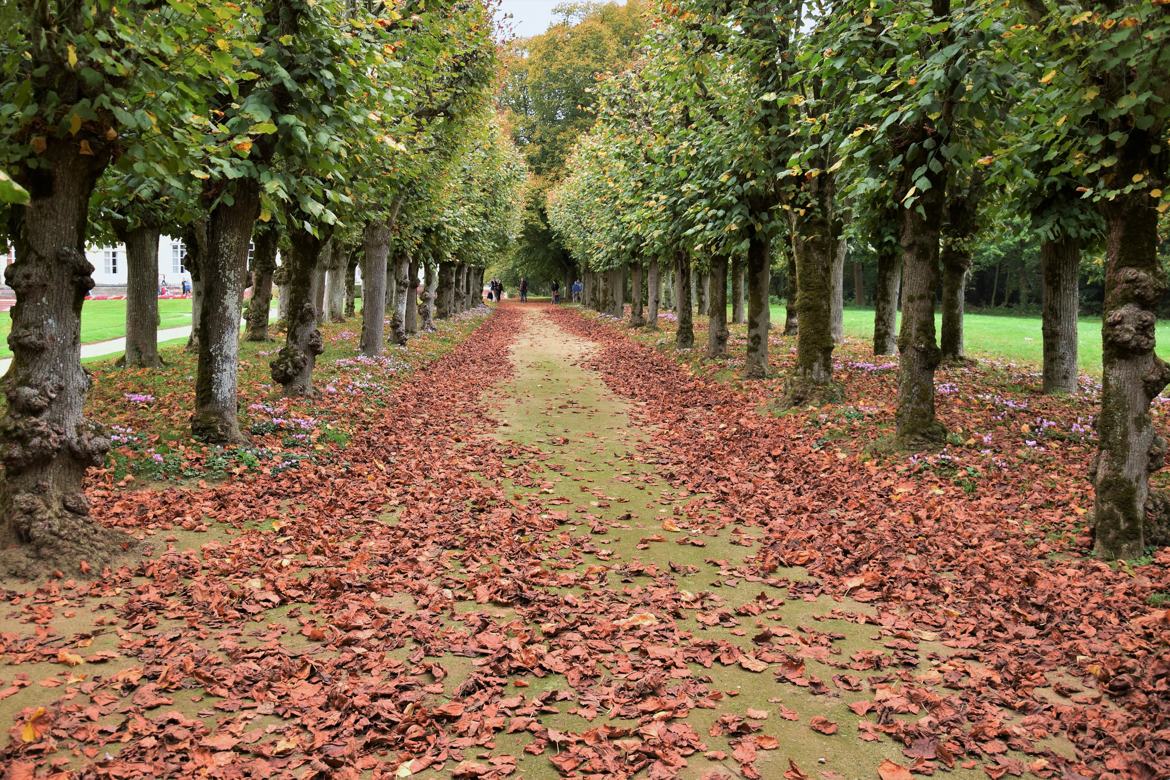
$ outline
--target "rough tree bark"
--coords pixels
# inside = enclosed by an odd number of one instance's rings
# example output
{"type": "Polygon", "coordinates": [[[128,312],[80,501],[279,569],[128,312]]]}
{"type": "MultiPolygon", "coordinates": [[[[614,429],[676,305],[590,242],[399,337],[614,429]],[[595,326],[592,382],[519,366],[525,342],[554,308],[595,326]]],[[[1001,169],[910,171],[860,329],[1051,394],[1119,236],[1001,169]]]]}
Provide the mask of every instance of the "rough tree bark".
{"type": "Polygon", "coordinates": [[[764,378],[769,371],[768,352],[768,335],[770,328],[769,293],[770,281],[770,242],[766,233],[754,229],[750,232],[747,259],[748,310],[747,345],[745,364],[745,376],[749,378],[764,378]]]}
{"type": "MultiPolygon", "coordinates": [[[[796,240],[794,234],[786,251],[786,283],[785,296],[786,302],[783,335],[788,336],[798,335],[799,329],[798,302],[798,292],[796,251],[796,240]]],[[[792,222],[792,231],[795,235],[795,222],[792,222]]]]}
{"type": "Polygon", "coordinates": [[[402,251],[394,252],[392,268],[394,275],[396,290],[393,314],[391,320],[391,339],[396,345],[406,345],[408,336],[406,325],[407,303],[407,296],[405,292],[409,281],[409,257],[402,251]]]}
{"type": "Polygon", "coordinates": [[[204,263],[200,260],[209,250],[208,220],[199,219],[185,225],[183,229],[183,242],[186,249],[186,256],[182,265],[191,278],[192,327],[185,350],[194,353],[198,353],[198,341],[203,303],[203,287],[201,279],[201,270],[204,263]]]}
{"type": "Polygon", "coordinates": [[[666,310],[674,311],[677,306],[675,293],[676,275],[670,263],[668,262],[662,266],[662,274],[664,278],[662,284],[663,306],[666,310]]]}
{"type": "Polygon", "coordinates": [[[240,299],[252,230],[260,209],[259,184],[253,179],[239,179],[229,184],[233,197],[230,204],[224,199],[212,210],[208,223],[208,251],[206,257],[201,257],[201,279],[205,290],[198,336],[199,350],[197,367],[195,408],[191,421],[193,436],[209,443],[232,443],[244,440],[238,427],[237,407],[239,332],[241,320],[240,299]]]}
{"type": "Polygon", "coordinates": [[[1078,346],[1077,342],[1079,294],[1078,279],[1082,243],[1076,238],[1063,236],[1043,241],[1041,247],[1043,364],[1043,392],[1048,394],[1075,393],[1078,385],[1078,346]]]}
{"type": "Polygon", "coordinates": [[[611,307],[608,313],[612,316],[621,319],[624,315],[625,270],[624,267],[619,267],[609,271],[610,285],[610,303],[611,307]]]}
{"type": "Polygon", "coordinates": [[[440,263],[437,296],[437,316],[441,319],[448,319],[454,312],[454,287],[455,267],[453,263],[445,261],[440,263]]]}
{"type": "Polygon", "coordinates": [[[83,486],[86,469],[101,464],[110,442],[83,414],[83,403],[91,381],[80,363],[80,317],[84,297],[94,285],[84,252],[89,199],[95,184],[108,161],[108,152],[81,156],[76,140],[52,141],[38,159],[43,167],[16,170],[16,178],[32,195],[29,205],[9,208],[9,234],[16,252],[16,261],[6,269],[5,280],[17,295],[8,342],[14,359],[5,381],[7,406],[0,422],[0,451],[4,468],[0,491],[0,572],[31,578],[59,567],[74,572],[82,561],[98,568],[131,544],[130,538],[92,522],[83,486]]]}
{"type": "Polygon", "coordinates": [[[901,242],[903,262],[903,284],[902,319],[898,345],[900,350],[897,411],[896,416],[897,439],[902,446],[921,447],[941,442],[945,436],[945,429],[935,416],[934,372],[940,362],[941,354],[936,342],[934,310],[935,295],[938,288],[940,235],[944,206],[945,176],[935,176],[933,187],[921,195],[920,208],[904,208],[901,215],[901,242]]]}
{"type": "Polygon", "coordinates": [[[844,270],[848,249],[846,239],[835,230],[836,235],[831,260],[830,288],[831,294],[831,336],[835,344],[841,344],[844,340],[843,309],[844,303],[844,270]]]}
{"type": "Polygon", "coordinates": [[[349,264],[350,248],[339,240],[331,243],[331,250],[326,259],[328,264],[323,270],[325,274],[326,299],[325,304],[326,319],[331,322],[344,322],[345,318],[346,270],[349,264]]]}
{"type": "Polygon", "coordinates": [[[346,267],[345,276],[345,294],[346,298],[344,315],[347,319],[355,315],[356,311],[356,282],[357,270],[361,261],[361,252],[355,247],[349,254],[349,259],[346,267]]]}
{"type": "Polygon", "coordinates": [[[288,278],[286,266],[280,264],[274,273],[273,277],[273,281],[277,288],[278,306],[278,313],[277,322],[282,326],[286,325],[288,318],[289,305],[288,284],[288,278]]]}
{"type": "Polygon", "coordinates": [[[691,294],[691,265],[686,252],[680,251],[676,253],[674,280],[674,293],[677,309],[676,347],[680,349],[691,349],[694,345],[693,312],[691,294]]]}
{"type": "Polygon", "coordinates": [[[864,273],[861,261],[853,261],[852,266],[854,305],[861,308],[865,304],[864,285],[864,273]]]}
{"type": "Polygon", "coordinates": [[[253,238],[254,247],[253,260],[253,292],[247,308],[247,327],[246,340],[254,342],[269,341],[269,321],[272,295],[273,275],[276,269],[276,259],[279,235],[272,226],[261,230],[255,230],[253,238]]]}
{"type": "Polygon", "coordinates": [[[696,303],[697,314],[701,316],[709,316],[709,311],[708,304],[710,280],[710,275],[706,270],[697,275],[695,279],[696,303]]]}
{"type": "Polygon", "coordinates": [[[708,331],[707,356],[711,358],[718,358],[726,355],[728,338],[726,293],[727,285],[728,259],[721,254],[710,259],[710,272],[707,279],[709,324],[708,331]]]}
{"type": "Polygon", "coordinates": [[[434,326],[437,291],[437,270],[435,262],[424,262],[424,278],[423,301],[421,308],[422,331],[430,332],[436,330],[434,326]]]}
{"type": "Polygon", "coordinates": [[[419,261],[417,257],[410,257],[408,269],[408,285],[406,291],[407,304],[406,313],[406,332],[412,336],[418,332],[419,313],[418,288],[419,261]]]}
{"type": "Polygon", "coordinates": [[[630,263],[631,285],[631,311],[629,323],[631,327],[641,327],[645,325],[642,290],[643,284],[643,267],[637,263],[630,263]]]}
{"type": "Polygon", "coordinates": [[[841,281],[842,274],[834,273],[839,265],[843,269],[842,257],[831,216],[833,205],[831,177],[822,176],[807,183],[810,201],[795,222],[795,244],[798,318],[800,325],[797,336],[797,359],[793,374],[786,386],[786,401],[793,406],[817,400],[832,383],[832,355],[835,343],[833,332],[835,288],[841,281]]]}
{"type": "Polygon", "coordinates": [[[328,243],[322,247],[322,256],[313,271],[310,284],[310,294],[315,313],[317,325],[323,324],[327,321],[326,300],[326,266],[330,261],[332,249],[328,243]]]}
{"type": "Polygon", "coordinates": [[[158,292],[158,250],[161,229],[154,225],[137,225],[125,230],[119,230],[118,238],[126,245],[127,272],[126,321],[126,343],[124,361],[125,367],[156,368],[162,365],[157,346],[159,315],[158,292]]]}
{"type": "Polygon", "coordinates": [[[894,241],[882,241],[877,248],[877,276],[874,294],[875,310],[873,349],[875,355],[894,355],[897,349],[897,316],[901,285],[901,249],[894,241]]]}
{"type": "Polygon", "coordinates": [[[744,258],[741,254],[737,253],[732,262],[731,269],[732,313],[732,323],[737,324],[742,324],[746,322],[745,274],[746,267],[744,258]]]}
{"type": "Polygon", "coordinates": [[[652,330],[658,330],[659,299],[661,286],[658,259],[654,258],[649,263],[647,273],[647,299],[646,320],[648,328],[652,330]]]}
{"type": "Polygon", "coordinates": [[[385,313],[386,305],[387,260],[392,232],[388,221],[375,221],[366,224],[363,231],[362,277],[363,291],[362,331],[360,347],[362,354],[372,357],[380,356],[383,350],[385,313]]]}
{"type": "MultiPolygon", "coordinates": [[[[316,357],[324,351],[322,336],[317,326],[318,322],[314,303],[311,297],[314,276],[321,263],[327,262],[330,252],[330,228],[321,225],[317,237],[302,227],[290,227],[290,249],[287,263],[289,271],[290,310],[285,344],[270,365],[272,379],[281,385],[286,397],[308,396],[313,394],[312,375],[316,357]]],[[[305,219],[298,214],[287,221],[292,225],[301,226],[305,219]]]]}
{"type": "Polygon", "coordinates": [[[942,276],[942,295],[941,302],[942,316],[940,340],[941,356],[943,360],[963,360],[965,351],[963,328],[966,285],[973,259],[971,243],[978,229],[978,211],[982,193],[982,175],[976,172],[967,186],[949,188],[945,213],[946,220],[943,227],[940,260],[942,276]]]}
{"type": "MultiPolygon", "coordinates": [[[[1155,354],[1156,306],[1167,288],[1158,260],[1158,222],[1157,201],[1141,190],[1119,197],[1103,206],[1106,228],[1105,304],[1103,314],[1103,380],[1098,428],[1099,448],[1092,469],[1095,497],[1093,528],[1095,554],[1108,558],[1132,558],[1142,555],[1146,543],[1147,512],[1158,508],[1158,502],[1150,501],[1149,476],[1163,466],[1167,445],[1153,426],[1149,405],[1170,382],[1170,367],[1155,354]]],[[[1122,150],[1124,156],[1117,167],[1118,181],[1128,182],[1134,174],[1156,170],[1152,148],[1159,138],[1134,130],[1122,150]]]]}

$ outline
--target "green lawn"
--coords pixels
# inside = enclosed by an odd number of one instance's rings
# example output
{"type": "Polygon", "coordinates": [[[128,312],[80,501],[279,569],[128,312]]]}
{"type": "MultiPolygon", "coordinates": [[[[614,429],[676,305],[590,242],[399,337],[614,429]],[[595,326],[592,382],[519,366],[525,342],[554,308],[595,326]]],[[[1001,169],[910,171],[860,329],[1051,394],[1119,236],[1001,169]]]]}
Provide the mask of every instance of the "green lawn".
{"type": "MultiPolygon", "coordinates": [[[[990,357],[1040,366],[1042,362],[1041,320],[1039,316],[1017,316],[1002,314],[967,314],[964,319],[966,352],[973,357],[990,357]]],[[[1078,361],[1082,371],[1098,377],[1101,371],[1101,323],[1099,318],[1081,318],[1078,334],[1078,361]]],[[[847,308],[844,313],[844,324],[847,337],[868,341],[872,339],[873,325],[873,309],[847,308]]],[[[1170,322],[1158,322],[1157,337],[1159,345],[1170,345],[1170,322]]],[[[783,324],[784,306],[772,306],[771,313],[773,323],[783,324]]]]}
{"type": "MultiPolygon", "coordinates": [[[[81,340],[83,344],[99,342],[123,337],[125,333],[126,302],[122,300],[87,300],[83,306],[81,328],[81,340]]],[[[159,299],[160,330],[191,324],[191,299],[159,299]]],[[[10,313],[0,313],[0,357],[12,357],[7,344],[7,338],[11,324],[10,313]]]]}

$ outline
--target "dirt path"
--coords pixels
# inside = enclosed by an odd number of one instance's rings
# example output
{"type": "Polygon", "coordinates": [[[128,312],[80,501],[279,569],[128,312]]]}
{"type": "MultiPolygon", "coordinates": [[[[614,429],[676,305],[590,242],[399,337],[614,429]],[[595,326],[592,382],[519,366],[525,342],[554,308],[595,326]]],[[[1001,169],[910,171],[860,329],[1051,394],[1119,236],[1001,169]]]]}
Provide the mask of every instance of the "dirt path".
{"type": "MultiPolygon", "coordinates": [[[[937,718],[956,716],[942,687],[955,670],[954,652],[927,636],[901,634],[868,604],[823,595],[802,567],[762,570],[754,560],[766,531],[701,473],[669,471],[634,409],[585,364],[597,345],[562,328],[549,306],[507,304],[465,342],[403,385],[375,422],[333,461],[260,479],[169,496],[144,519],[127,500],[109,519],[129,528],[199,515],[207,526],[163,533],[166,543],[144,562],[84,584],[54,581],[6,594],[0,613],[0,725],[11,735],[0,764],[85,769],[93,776],[438,777],[739,777],[903,780],[910,765],[958,778],[987,776],[947,738],[897,742],[885,735],[898,722],[929,732],[937,718]]],[[[986,733],[986,766],[1035,759],[1017,752],[1026,734],[1014,712],[981,711],[1015,735],[1009,745],[986,733]]],[[[1070,753],[1069,744],[1045,737],[1050,756],[1070,753]]]]}

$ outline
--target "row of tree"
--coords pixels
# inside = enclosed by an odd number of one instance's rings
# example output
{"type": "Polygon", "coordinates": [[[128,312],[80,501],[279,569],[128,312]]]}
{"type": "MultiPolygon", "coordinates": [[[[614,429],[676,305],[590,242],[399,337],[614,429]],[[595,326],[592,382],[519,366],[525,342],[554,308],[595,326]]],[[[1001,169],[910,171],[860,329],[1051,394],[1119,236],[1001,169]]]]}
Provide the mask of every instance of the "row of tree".
{"type": "Polygon", "coordinates": [[[641,322],[642,268],[646,268],[652,326],[659,274],[670,269],[678,311],[678,346],[692,346],[688,279],[693,269],[709,280],[710,356],[726,352],[726,279],[747,288],[747,376],[768,374],[769,280],[774,257],[788,268],[788,331],[797,331],[797,360],[785,393],[791,403],[833,399],[834,302],[840,308],[843,262],[849,243],[863,243],[876,257],[874,352],[899,355],[897,438],[902,445],[921,448],[942,441],[946,432],[935,414],[934,372],[944,358],[962,358],[964,293],[981,214],[992,199],[1025,215],[1041,243],[1045,390],[1069,393],[1077,388],[1076,331],[1078,270],[1083,252],[1101,245],[1105,256],[1100,450],[1094,464],[1096,552],[1109,557],[1140,556],[1146,540],[1149,474],[1161,467],[1166,447],[1153,428],[1149,406],[1170,380],[1170,368],[1154,355],[1155,307],[1166,288],[1157,255],[1158,217],[1170,207],[1166,186],[1170,103],[1170,6],[1163,0],[1057,2],[1050,0],[845,0],[837,1],[661,0],[641,59],[601,87],[596,123],[571,152],[567,175],[547,196],[548,220],[574,259],[590,272],[589,297],[603,306],[619,306],[627,268],[634,276],[633,322],[641,322]],[[935,307],[941,299],[942,336],[935,331],[935,307]]]}
{"type": "Polygon", "coordinates": [[[127,364],[157,366],[155,277],[159,231],[183,236],[195,289],[193,347],[198,351],[191,433],[204,442],[239,442],[237,375],[244,288],[253,286],[248,336],[266,338],[274,274],[279,276],[286,339],[270,371],[287,396],[311,393],[314,361],[323,349],[317,319],[322,312],[344,313],[347,284],[360,264],[364,289],[362,352],[380,354],[387,301],[393,301],[392,341],[406,341],[420,274],[424,275],[423,324],[477,301],[483,267],[504,251],[518,225],[525,166],[491,104],[498,62],[491,12],[482,1],[272,0],[243,4],[219,0],[21,1],[0,6],[0,169],[0,195],[8,202],[5,232],[17,255],[5,278],[16,294],[9,342],[15,358],[4,382],[7,404],[1,424],[0,540],[6,568],[19,568],[19,560],[97,565],[111,552],[111,535],[89,521],[82,480],[87,469],[102,462],[109,445],[102,429],[81,413],[89,380],[80,363],[80,318],[93,271],[84,253],[88,241],[112,236],[126,243],[129,267],[127,364]]]}

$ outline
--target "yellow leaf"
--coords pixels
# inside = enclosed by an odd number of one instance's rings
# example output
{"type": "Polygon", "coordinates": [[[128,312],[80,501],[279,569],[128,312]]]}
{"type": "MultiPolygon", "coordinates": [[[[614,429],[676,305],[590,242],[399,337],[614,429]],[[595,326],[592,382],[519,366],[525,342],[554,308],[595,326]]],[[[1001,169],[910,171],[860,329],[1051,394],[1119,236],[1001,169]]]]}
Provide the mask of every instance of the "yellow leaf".
{"type": "Polygon", "coordinates": [[[76,666],[84,663],[84,658],[78,654],[65,650],[60,650],[57,654],[56,658],[58,662],[71,666],[76,666]]]}
{"type": "Polygon", "coordinates": [[[1137,184],[1144,180],[1145,177],[1144,174],[1139,173],[1133,175],[1132,179],[1133,183],[1137,184]]]}
{"type": "Polygon", "coordinates": [[[254,143],[249,139],[243,139],[233,144],[234,149],[244,155],[248,154],[254,143]]]}
{"type": "Polygon", "coordinates": [[[72,114],[70,120],[70,133],[75,136],[80,131],[82,124],[82,120],[80,116],[76,114],[72,114]]]}
{"type": "Polygon", "coordinates": [[[70,68],[75,69],[78,63],[78,58],[75,47],[75,46],[71,44],[67,46],[67,60],[70,68]]]}
{"type": "Polygon", "coordinates": [[[265,208],[260,212],[259,217],[259,221],[266,223],[270,221],[272,215],[270,210],[265,208]]]}
{"type": "Polygon", "coordinates": [[[1043,76],[1040,80],[1040,84],[1047,84],[1051,82],[1055,77],[1058,71],[1055,70],[1051,70],[1043,76]]]}
{"type": "Polygon", "coordinates": [[[1150,196],[1154,198],[1160,198],[1164,192],[1160,189],[1154,189],[1150,191],[1150,196]]]}
{"type": "Polygon", "coordinates": [[[37,723],[46,713],[45,707],[37,707],[25,722],[22,727],[20,732],[21,740],[26,743],[30,743],[36,741],[40,735],[40,730],[37,723]]]}
{"type": "Polygon", "coordinates": [[[222,51],[227,51],[229,47],[228,42],[224,39],[216,39],[215,45],[222,51]]]}

